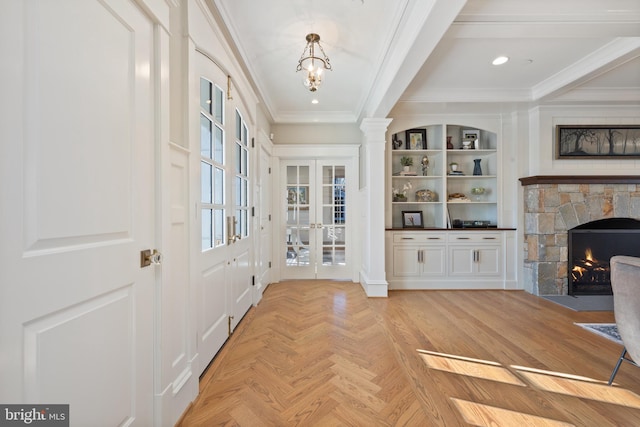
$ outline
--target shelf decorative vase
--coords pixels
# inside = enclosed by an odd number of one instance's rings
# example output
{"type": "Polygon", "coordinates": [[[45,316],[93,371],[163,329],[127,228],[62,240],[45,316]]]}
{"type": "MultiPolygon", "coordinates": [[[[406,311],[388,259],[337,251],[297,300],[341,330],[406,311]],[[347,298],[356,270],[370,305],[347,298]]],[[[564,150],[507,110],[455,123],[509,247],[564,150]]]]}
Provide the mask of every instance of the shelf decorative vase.
{"type": "Polygon", "coordinates": [[[473,175],[482,175],[482,173],[481,164],[480,166],[481,159],[474,159],[474,164],[473,175]]]}

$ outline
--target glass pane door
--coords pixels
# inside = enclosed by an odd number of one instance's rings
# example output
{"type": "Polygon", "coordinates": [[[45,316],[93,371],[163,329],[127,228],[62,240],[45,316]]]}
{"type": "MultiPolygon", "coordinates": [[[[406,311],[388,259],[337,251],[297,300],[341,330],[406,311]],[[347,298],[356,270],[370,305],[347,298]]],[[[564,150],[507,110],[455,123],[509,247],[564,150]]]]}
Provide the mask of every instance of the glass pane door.
{"type": "Polygon", "coordinates": [[[316,231],[318,235],[318,255],[316,277],[321,278],[348,278],[347,263],[347,192],[346,167],[344,163],[323,161],[317,161],[317,166],[319,189],[319,197],[316,204],[317,216],[316,231]]]}
{"type": "Polygon", "coordinates": [[[345,224],[346,214],[345,203],[346,199],[345,178],[345,170],[344,166],[332,166],[322,166],[322,266],[341,265],[345,265],[345,224]]]}
{"type": "Polygon", "coordinates": [[[347,200],[348,200],[346,167],[344,163],[308,160],[310,161],[284,161],[284,176],[282,181],[284,188],[286,225],[284,236],[284,264],[283,279],[299,278],[322,278],[349,279],[348,260],[347,200]]]}
{"type": "Polygon", "coordinates": [[[286,171],[286,267],[311,267],[311,262],[310,253],[311,249],[310,232],[311,219],[310,202],[310,191],[311,165],[288,165],[286,171]]]}

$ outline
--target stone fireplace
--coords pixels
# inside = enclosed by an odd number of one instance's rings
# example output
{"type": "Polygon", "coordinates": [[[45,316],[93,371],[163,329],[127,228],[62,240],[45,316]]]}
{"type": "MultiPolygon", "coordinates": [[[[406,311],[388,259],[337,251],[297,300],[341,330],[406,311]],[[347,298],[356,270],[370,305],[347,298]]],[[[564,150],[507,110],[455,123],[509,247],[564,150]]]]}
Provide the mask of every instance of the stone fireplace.
{"type": "Polygon", "coordinates": [[[567,295],[569,290],[568,271],[568,230],[590,222],[608,218],[631,218],[640,220],[640,176],[534,176],[520,179],[524,189],[524,272],[525,288],[531,289],[535,295],[567,295]]]}

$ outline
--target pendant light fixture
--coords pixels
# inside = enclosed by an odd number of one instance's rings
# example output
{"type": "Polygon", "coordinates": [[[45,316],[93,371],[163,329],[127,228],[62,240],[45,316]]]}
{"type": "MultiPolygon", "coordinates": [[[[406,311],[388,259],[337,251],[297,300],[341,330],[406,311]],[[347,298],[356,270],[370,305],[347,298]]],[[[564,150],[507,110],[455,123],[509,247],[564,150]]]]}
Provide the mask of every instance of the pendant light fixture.
{"type": "Polygon", "coordinates": [[[296,71],[300,71],[304,69],[307,72],[303,83],[311,92],[315,92],[321,84],[324,70],[333,70],[329,60],[320,44],[320,35],[313,33],[311,33],[306,36],[307,43],[299,60],[296,71]],[[315,50],[316,44],[323,57],[315,56],[315,50]]]}

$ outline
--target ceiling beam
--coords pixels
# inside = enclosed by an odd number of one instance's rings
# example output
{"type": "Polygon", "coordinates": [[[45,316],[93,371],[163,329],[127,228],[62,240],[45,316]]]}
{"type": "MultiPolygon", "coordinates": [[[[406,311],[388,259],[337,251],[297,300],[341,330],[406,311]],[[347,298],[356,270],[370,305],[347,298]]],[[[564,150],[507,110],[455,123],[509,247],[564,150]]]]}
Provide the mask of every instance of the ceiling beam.
{"type": "Polygon", "coordinates": [[[618,38],[589,55],[581,60],[576,62],[558,73],[539,83],[534,86],[531,91],[531,99],[533,101],[556,97],[574,89],[582,85],[586,82],[603,74],[623,64],[640,56],[640,37],[625,37],[618,38]]]}
{"type": "Polygon", "coordinates": [[[404,15],[394,41],[392,43],[379,72],[364,108],[362,116],[368,118],[381,118],[386,117],[440,41],[466,2],[466,0],[413,0],[408,2],[404,15]]]}

